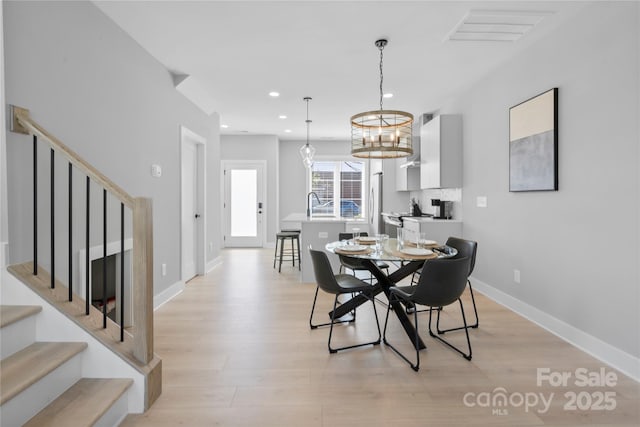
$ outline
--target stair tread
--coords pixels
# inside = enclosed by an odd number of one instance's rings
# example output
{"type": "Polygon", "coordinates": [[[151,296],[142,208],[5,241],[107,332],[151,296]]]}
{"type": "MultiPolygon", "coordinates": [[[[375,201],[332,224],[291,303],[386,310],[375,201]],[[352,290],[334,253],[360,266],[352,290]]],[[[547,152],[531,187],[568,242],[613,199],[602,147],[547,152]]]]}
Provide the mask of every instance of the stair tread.
{"type": "Polygon", "coordinates": [[[91,426],[123,395],[133,382],[131,379],[112,379],[82,378],[26,423],[24,427],[66,427],[72,425],[76,427],[91,426]]]}
{"type": "Polygon", "coordinates": [[[5,403],[51,372],[87,347],[87,343],[83,342],[37,342],[0,361],[0,382],[2,386],[0,393],[0,404],[5,403]]]}
{"type": "Polygon", "coordinates": [[[10,325],[18,321],[30,316],[38,313],[42,310],[42,306],[20,305],[0,305],[0,328],[10,325]]]}

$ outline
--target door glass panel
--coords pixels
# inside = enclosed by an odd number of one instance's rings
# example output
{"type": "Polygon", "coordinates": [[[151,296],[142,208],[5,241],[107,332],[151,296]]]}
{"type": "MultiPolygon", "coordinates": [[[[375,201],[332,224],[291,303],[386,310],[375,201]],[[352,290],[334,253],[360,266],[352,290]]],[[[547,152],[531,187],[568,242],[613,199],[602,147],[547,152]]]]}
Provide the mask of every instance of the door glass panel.
{"type": "Polygon", "coordinates": [[[230,191],[231,213],[230,217],[231,225],[231,236],[238,237],[253,237],[257,236],[257,211],[256,207],[257,199],[257,170],[240,170],[231,170],[230,191]]]}

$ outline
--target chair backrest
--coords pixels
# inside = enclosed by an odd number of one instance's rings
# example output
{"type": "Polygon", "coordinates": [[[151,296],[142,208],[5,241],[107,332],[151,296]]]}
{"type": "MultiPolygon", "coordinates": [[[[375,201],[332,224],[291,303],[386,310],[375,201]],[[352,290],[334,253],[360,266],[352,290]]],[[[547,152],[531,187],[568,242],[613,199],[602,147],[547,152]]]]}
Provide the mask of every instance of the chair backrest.
{"type": "MultiPolygon", "coordinates": [[[[349,233],[345,232],[343,233],[339,233],[339,235],[338,240],[342,241],[343,240],[349,240],[353,238],[353,233],[349,233]]],[[[362,232],[361,231],[360,236],[368,236],[368,233],[366,232],[362,232]]]]}
{"type": "Polygon", "coordinates": [[[474,269],[478,244],[474,241],[464,239],[455,237],[449,237],[445,245],[453,247],[459,252],[454,258],[467,257],[469,260],[469,269],[468,276],[470,276],[474,269]]]}
{"type": "Polygon", "coordinates": [[[439,307],[448,305],[456,301],[463,292],[466,286],[468,267],[468,260],[465,256],[461,258],[439,259],[427,260],[423,266],[418,283],[412,295],[412,300],[418,304],[434,307],[439,307]]]}
{"type": "Polygon", "coordinates": [[[317,285],[327,293],[336,294],[341,293],[341,289],[335,277],[329,260],[325,252],[309,248],[310,253],[317,285]]]}

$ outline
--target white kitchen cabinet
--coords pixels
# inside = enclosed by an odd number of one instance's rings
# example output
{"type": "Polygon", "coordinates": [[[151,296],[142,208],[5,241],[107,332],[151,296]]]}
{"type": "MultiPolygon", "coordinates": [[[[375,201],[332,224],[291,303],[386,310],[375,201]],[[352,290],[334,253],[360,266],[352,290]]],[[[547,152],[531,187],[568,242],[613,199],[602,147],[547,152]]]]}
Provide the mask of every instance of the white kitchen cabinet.
{"type": "Polygon", "coordinates": [[[462,115],[439,115],[421,127],[421,152],[420,175],[420,187],[424,189],[455,188],[462,188],[462,115]]]}
{"type": "Polygon", "coordinates": [[[444,244],[449,237],[462,237],[462,222],[459,220],[441,220],[429,218],[419,218],[405,217],[403,220],[403,227],[406,238],[412,241],[416,241],[420,233],[425,233],[427,239],[436,241],[440,244],[444,244]]]}
{"type": "Polygon", "coordinates": [[[408,161],[404,158],[395,158],[396,182],[396,191],[412,191],[420,189],[420,167],[407,167],[401,168],[400,165],[404,164],[408,161]]]}

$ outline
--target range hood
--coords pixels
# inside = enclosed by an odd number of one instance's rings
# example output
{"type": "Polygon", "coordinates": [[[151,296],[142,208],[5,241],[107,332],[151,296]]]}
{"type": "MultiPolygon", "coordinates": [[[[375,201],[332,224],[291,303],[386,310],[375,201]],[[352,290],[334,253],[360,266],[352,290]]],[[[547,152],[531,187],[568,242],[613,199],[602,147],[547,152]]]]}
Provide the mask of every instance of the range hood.
{"type": "Polygon", "coordinates": [[[415,125],[418,128],[414,130],[412,138],[413,140],[412,146],[413,148],[413,154],[405,159],[407,161],[399,165],[400,168],[420,167],[420,128],[429,121],[433,119],[433,114],[429,113],[425,113],[420,116],[420,118],[415,125]]]}

